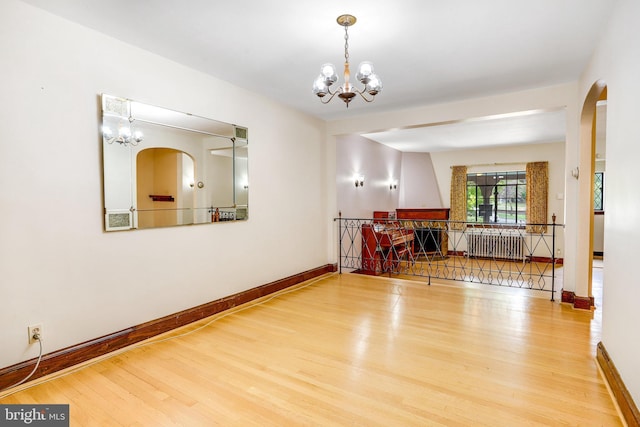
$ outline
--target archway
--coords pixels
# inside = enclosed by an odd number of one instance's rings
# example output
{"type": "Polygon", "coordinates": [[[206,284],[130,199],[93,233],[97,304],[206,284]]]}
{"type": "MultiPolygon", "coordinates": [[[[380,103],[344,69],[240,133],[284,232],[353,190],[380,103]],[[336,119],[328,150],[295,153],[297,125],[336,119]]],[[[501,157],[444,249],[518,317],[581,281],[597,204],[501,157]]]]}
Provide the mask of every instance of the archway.
{"type": "Polygon", "coordinates": [[[185,152],[169,148],[149,148],[139,151],[136,160],[136,181],[138,228],[146,228],[181,225],[193,223],[193,211],[194,159],[185,152]]]}
{"type": "Polygon", "coordinates": [[[596,153],[596,130],[598,102],[606,100],[607,93],[605,81],[599,80],[593,84],[586,97],[583,106],[580,121],[580,129],[579,164],[578,173],[574,174],[579,181],[578,190],[579,209],[578,216],[577,250],[576,259],[577,266],[576,277],[576,295],[574,303],[574,307],[588,309],[594,306],[594,301],[592,285],[594,228],[594,184],[596,153]]]}

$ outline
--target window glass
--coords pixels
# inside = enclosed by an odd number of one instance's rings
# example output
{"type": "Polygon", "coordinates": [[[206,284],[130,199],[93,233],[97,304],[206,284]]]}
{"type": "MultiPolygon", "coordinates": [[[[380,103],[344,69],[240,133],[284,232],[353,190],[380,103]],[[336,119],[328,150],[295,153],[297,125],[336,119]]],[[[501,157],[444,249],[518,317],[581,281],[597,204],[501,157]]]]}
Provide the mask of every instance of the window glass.
{"type": "Polygon", "coordinates": [[[594,211],[604,211],[604,172],[596,172],[594,180],[594,211]]]}
{"type": "Polygon", "coordinates": [[[467,175],[467,221],[481,223],[526,224],[526,176],[525,171],[512,171],[507,172],[473,173],[467,175]]]}

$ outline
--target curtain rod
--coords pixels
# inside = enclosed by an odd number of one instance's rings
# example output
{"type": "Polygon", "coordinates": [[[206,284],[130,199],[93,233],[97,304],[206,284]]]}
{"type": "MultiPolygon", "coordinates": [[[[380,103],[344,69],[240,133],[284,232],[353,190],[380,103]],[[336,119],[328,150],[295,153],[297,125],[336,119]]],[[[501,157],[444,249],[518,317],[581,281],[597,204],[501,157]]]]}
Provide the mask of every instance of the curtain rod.
{"type": "Polygon", "coordinates": [[[456,166],[476,167],[485,166],[497,166],[518,165],[526,165],[527,162],[497,162],[493,163],[476,164],[466,165],[458,165],[450,166],[451,170],[452,169],[456,166]]]}

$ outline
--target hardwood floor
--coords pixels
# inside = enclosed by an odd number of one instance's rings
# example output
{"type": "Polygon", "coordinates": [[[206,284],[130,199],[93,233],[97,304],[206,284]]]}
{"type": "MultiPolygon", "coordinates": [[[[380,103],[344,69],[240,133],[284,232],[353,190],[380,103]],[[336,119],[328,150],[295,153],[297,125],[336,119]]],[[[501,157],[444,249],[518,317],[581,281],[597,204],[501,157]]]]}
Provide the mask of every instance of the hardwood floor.
{"type": "Polygon", "coordinates": [[[331,274],[261,300],[258,305],[246,305],[168,334],[110,358],[93,363],[1,398],[0,403],[70,403],[71,426],[107,426],[315,425],[418,426],[622,425],[595,362],[595,348],[600,336],[600,324],[591,312],[578,310],[548,300],[484,287],[478,289],[451,284],[425,283],[352,274],[331,274]]]}

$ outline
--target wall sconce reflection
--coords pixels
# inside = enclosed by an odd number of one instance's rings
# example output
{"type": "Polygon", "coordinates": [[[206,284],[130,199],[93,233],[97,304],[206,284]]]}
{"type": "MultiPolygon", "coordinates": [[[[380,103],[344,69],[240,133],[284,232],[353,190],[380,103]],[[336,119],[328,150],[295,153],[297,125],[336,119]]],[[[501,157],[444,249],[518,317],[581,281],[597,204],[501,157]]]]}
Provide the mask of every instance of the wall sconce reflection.
{"type": "Polygon", "coordinates": [[[357,175],[354,177],[355,183],[355,187],[363,187],[364,185],[364,176],[362,175],[357,175]]]}

